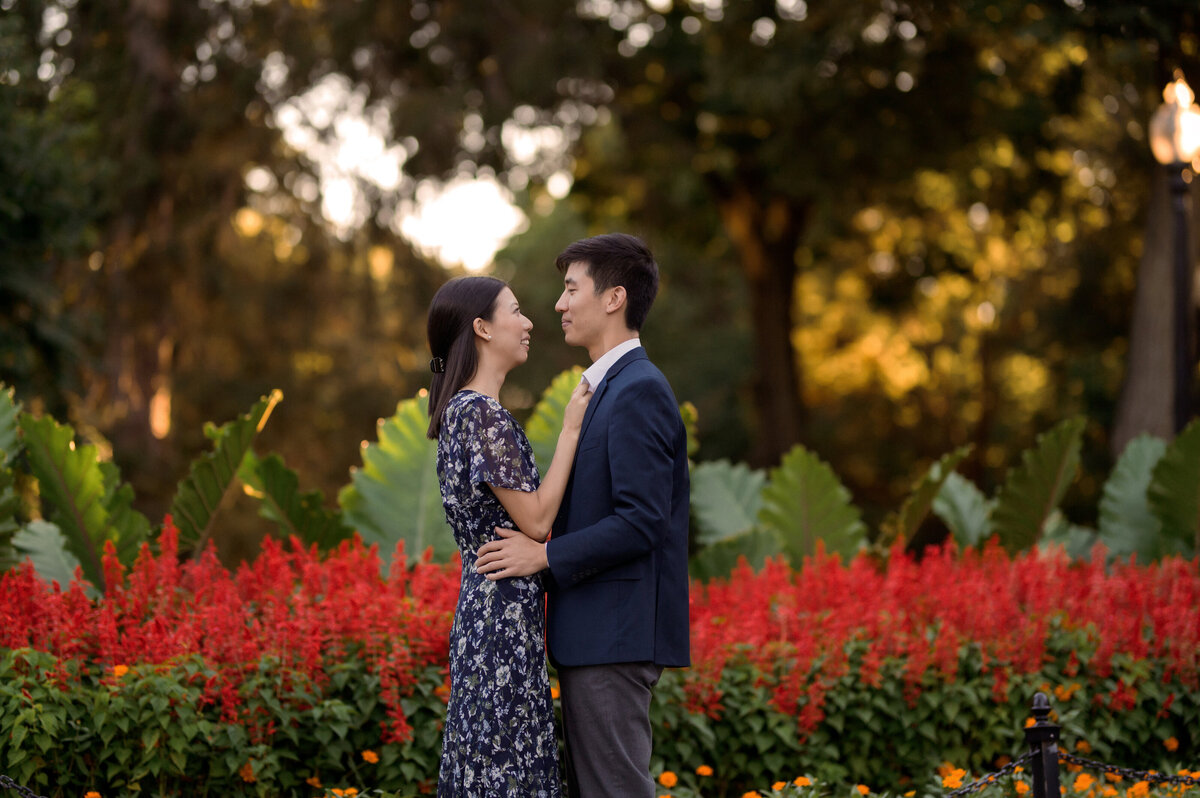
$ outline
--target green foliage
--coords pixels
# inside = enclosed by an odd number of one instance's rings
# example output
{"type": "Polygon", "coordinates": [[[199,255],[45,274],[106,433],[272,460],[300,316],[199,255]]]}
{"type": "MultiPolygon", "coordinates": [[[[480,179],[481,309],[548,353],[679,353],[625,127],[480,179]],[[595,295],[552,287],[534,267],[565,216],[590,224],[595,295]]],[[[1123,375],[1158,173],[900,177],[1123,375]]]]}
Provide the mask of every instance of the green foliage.
{"type": "Polygon", "coordinates": [[[100,557],[105,540],[119,538],[119,531],[112,527],[106,503],[107,494],[104,474],[100,467],[95,445],[75,445],[75,433],[70,426],[60,425],[51,417],[36,418],[22,413],[19,422],[32,473],[37,477],[46,516],[64,534],[69,551],[79,563],[86,578],[103,591],[103,575],[100,557]]]}
{"type": "Polygon", "coordinates": [[[213,442],[213,450],[203,455],[192,463],[187,477],[179,484],[170,512],[180,532],[181,550],[189,550],[198,554],[211,538],[213,520],[257,434],[282,396],[277,390],[257,402],[247,414],[218,427],[211,424],[206,425],[205,433],[213,442]]]}
{"type": "Polygon", "coordinates": [[[306,544],[314,544],[325,551],[354,534],[345,524],[341,512],[324,508],[324,498],[320,491],[299,492],[299,479],[295,472],[287,468],[279,454],[272,454],[260,459],[251,451],[247,451],[237,474],[249,494],[260,500],[260,515],[276,523],[282,536],[296,538],[306,544]]]}
{"type": "Polygon", "coordinates": [[[880,537],[876,542],[878,546],[886,547],[897,541],[906,541],[911,539],[929,514],[945,482],[959,464],[968,456],[972,447],[966,446],[949,453],[933,464],[917,482],[899,510],[889,515],[882,523],[880,537]]]}
{"type": "Polygon", "coordinates": [[[1159,438],[1148,435],[1141,435],[1128,442],[1105,483],[1099,509],[1099,539],[1115,557],[1136,555],[1140,562],[1149,562],[1161,556],[1161,524],[1151,511],[1147,497],[1147,492],[1154,469],[1166,450],[1166,443],[1159,438]]]}
{"type": "Polygon", "coordinates": [[[991,515],[996,503],[995,499],[989,499],[971,482],[957,473],[952,473],[947,476],[932,506],[934,513],[945,523],[960,546],[979,546],[991,536],[991,515]]]}
{"type": "Polygon", "coordinates": [[[379,543],[385,554],[403,540],[408,559],[416,560],[430,546],[436,559],[447,560],[456,549],[452,533],[445,520],[436,468],[436,441],[426,438],[428,419],[428,398],[423,396],[400,402],[394,415],[379,425],[379,441],[362,449],[363,467],[354,470],[351,483],[343,488],[338,497],[345,524],[358,531],[365,541],[379,543]]]}
{"type": "Polygon", "coordinates": [[[531,444],[540,471],[543,475],[551,462],[555,451],[567,404],[574,389],[579,385],[583,371],[579,366],[559,373],[545,390],[525,425],[525,430],[531,444]]]}
{"type": "MultiPolygon", "coordinates": [[[[39,577],[48,583],[57,583],[61,589],[66,589],[75,577],[76,569],[80,568],[80,562],[70,549],[69,542],[55,524],[40,520],[32,520],[21,529],[12,537],[12,544],[21,559],[29,557],[39,577]]],[[[85,590],[94,597],[99,594],[94,585],[86,585],[85,590]]]]}
{"type": "Polygon", "coordinates": [[[696,542],[703,547],[747,533],[755,524],[763,503],[763,490],[767,481],[765,473],[741,463],[720,460],[698,463],[691,470],[691,505],[697,528],[696,542]]]}
{"type": "Polygon", "coordinates": [[[1023,453],[1021,464],[1009,470],[1004,484],[997,494],[997,502],[992,514],[993,530],[1010,554],[1029,548],[1039,540],[1078,470],[1085,419],[1075,418],[1060,423],[1049,431],[1039,436],[1035,447],[1023,453]]]}
{"type": "Polygon", "coordinates": [[[761,526],[778,534],[785,552],[793,564],[814,553],[819,539],[827,551],[849,557],[863,544],[866,528],[861,519],[859,510],[851,502],[849,492],[841,483],[828,465],[802,446],[797,446],[783,458],[781,464],[770,472],[769,481],[762,494],[762,507],[757,517],[761,526]]]}
{"type": "Polygon", "coordinates": [[[1183,430],[1167,448],[1153,470],[1150,484],[1147,490],[1148,499],[1155,516],[1162,525],[1162,546],[1169,552],[1181,552],[1190,557],[1200,553],[1200,419],[1195,419],[1183,430]]]}
{"type": "Polygon", "coordinates": [[[689,574],[693,579],[704,580],[728,577],[743,558],[751,568],[761,568],[767,558],[783,554],[783,548],[779,532],[770,528],[754,527],[746,532],[711,543],[699,549],[689,560],[689,574]]]}
{"type": "Polygon", "coordinates": [[[22,444],[19,434],[18,417],[21,411],[21,404],[15,400],[15,390],[0,383],[0,466],[10,466],[22,449],[22,444]]]}

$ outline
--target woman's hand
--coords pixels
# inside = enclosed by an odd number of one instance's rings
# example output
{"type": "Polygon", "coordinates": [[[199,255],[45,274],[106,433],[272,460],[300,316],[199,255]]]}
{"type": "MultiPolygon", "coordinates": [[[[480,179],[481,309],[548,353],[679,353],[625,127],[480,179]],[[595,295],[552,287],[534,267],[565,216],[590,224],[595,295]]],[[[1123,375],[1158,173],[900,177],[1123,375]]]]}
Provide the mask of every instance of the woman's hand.
{"type": "Polygon", "coordinates": [[[578,433],[581,428],[586,409],[593,394],[586,382],[582,381],[573,391],[564,412],[563,431],[574,433],[578,433]]]}

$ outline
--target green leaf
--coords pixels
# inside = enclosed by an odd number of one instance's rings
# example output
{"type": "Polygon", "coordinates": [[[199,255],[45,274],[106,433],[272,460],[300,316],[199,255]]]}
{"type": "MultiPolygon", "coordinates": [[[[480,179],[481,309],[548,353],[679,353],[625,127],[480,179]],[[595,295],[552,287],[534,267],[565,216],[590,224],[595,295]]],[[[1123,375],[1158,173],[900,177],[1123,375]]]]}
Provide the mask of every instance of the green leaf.
{"type": "Polygon", "coordinates": [[[345,523],[359,532],[366,541],[379,543],[386,553],[403,540],[409,561],[418,559],[429,546],[436,560],[447,560],[456,549],[453,534],[445,519],[436,467],[436,442],[425,437],[428,424],[427,395],[400,402],[395,414],[379,426],[379,442],[367,446],[363,451],[363,467],[352,471],[352,482],[340,491],[339,500],[345,523]]]}
{"type": "Polygon", "coordinates": [[[1200,550],[1200,419],[1195,419],[1183,430],[1168,447],[1154,468],[1147,494],[1151,509],[1162,525],[1163,554],[1178,552],[1190,557],[1200,550]]]}
{"type": "Polygon", "coordinates": [[[689,573],[695,579],[703,581],[728,577],[737,566],[741,558],[745,558],[749,566],[756,570],[761,569],[766,559],[782,553],[782,544],[776,531],[756,528],[739,535],[727,538],[704,547],[693,556],[689,563],[689,573]]]}
{"type": "Polygon", "coordinates": [[[691,470],[691,508],[698,527],[697,542],[703,546],[744,534],[753,527],[763,503],[762,490],[767,481],[765,472],[752,469],[742,463],[734,464],[727,460],[700,462],[691,470]]]}
{"type": "Polygon", "coordinates": [[[897,541],[907,541],[914,536],[932,509],[934,502],[947,478],[970,452],[972,447],[968,445],[947,454],[932,464],[922,477],[918,480],[898,511],[891,513],[881,524],[881,537],[878,542],[880,546],[887,547],[897,541]]]}
{"type": "Polygon", "coordinates": [[[992,513],[993,531],[999,536],[1001,544],[1012,554],[1034,546],[1044,532],[1048,522],[1078,471],[1085,419],[1078,417],[1062,422],[1038,437],[1035,447],[1023,453],[1021,464],[1010,469],[1005,482],[997,494],[997,503],[992,513]]]}
{"type": "Polygon", "coordinates": [[[324,495],[319,491],[300,493],[298,475],[287,468],[279,454],[272,454],[261,460],[250,450],[244,458],[238,474],[248,493],[260,500],[260,515],[278,524],[283,535],[297,538],[305,544],[314,544],[326,551],[352,536],[353,532],[343,522],[341,512],[324,508],[324,495]]]}
{"type": "Polygon", "coordinates": [[[1120,557],[1136,554],[1139,562],[1149,562],[1161,554],[1162,524],[1150,509],[1147,494],[1154,468],[1161,459],[1167,447],[1165,441],[1144,433],[1128,442],[1105,484],[1099,507],[1099,538],[1112,555],[1120,557]]]}
{"type": "Polygon", "coordinates": [[[188,475],[179,485],[171,507],[171,514],[180,534],[181,549],[200,553],[210,537],[212,521],[255,437],[267,420],[273,408],[283,397],[277,389],[256,403],[247,414],[219,427],[208,425],[206,433],[214,442],[214,449],[193,461],[188,475]]]}
{"type": "MultiPolygon", "coordinates": [[[[33,520],[13,536],[13,545],[22,559],[29,557],[39,577],[48,584],[57,583],[64,591],[74,579],[76,571],[80,566],[78,559],[71,553],[64,535],[56,525],[42,520],[33,520]]],[[[85,591],[94,598],[100,594],[92,586],[85,586],[85,591]]]]}
{"type": "Polygon", "coordinates": [[[14,388],[7,387],[0,383],[0,465],[5,465],[14,461],[22,447],[21,441],[18,433],[18,419],[21,409],[21,404],[14,399],[14,388]]]}
{"type": "Polygon", "coordinates": [[[572,393],[581,380],[583,369],[576,367],[565,371],[556,376],[544,392],[525,425],[526,434],[531,444],[539,470],[543,475],[551,462],[562,426],[566,406],[572,393]]]}
{"type": "Polygon", "coordinates": [[[0,468],[0,574],[16,564],[15,553],[11,546],[11,539],[20,527],[18,519],[18,514],[21,504],[20,498],[15,489],[15,475],[12,470],[5,468],[0,468]]]}
{"type": "Polygon", "coordinates": [[[679,406],[681,417],[685,427],[687,442],[687,454],[690,459],[694,456],[699,447],[698,432],[699,418],[699,414],[697,409],[693,403],[686,401],[679,406]]]}
{"type": "Polygon", "coordinates": [[[100,467],[104,479],[105,491],[104,505],[109,517],[109,537],[115,544],[119,561],[128,566],[134,562],[142,544],[150,538],[151,525],[144,515],[132,508],[134,494],[132,486],[121,482],[118,466],[110,462],[101,462],[100,467]]]}
{"type": "Polygon", "coordinates": [[[69,551],[80,564],[87,579],[103,591],[101,552],[104,541],[108,539],[109,515],[105,505],[106,491],[104,476],[97,459],[96,447],[92,445],[75,446],[73,429],[66,425],[60,425],[51,417],[36,418],[23,413],[18,420],[32,471],[38,481],[41,496],[51,512],[43,512],[62,531],[69,551]]]}
{"type": "Polygon", "coordinates": [[[794,565],[799,565],[803,557],[815,553],[817,540],[822,540],[827,552],[837,552],[848,558],[860,547],[866,533],[858,508],[851,503],[849,491],[842,485],[830,467],[802,446],[798,445],[782,458],[781,464],[770,472],[769,481],[763,491],[763,504],[758,517],[760,526],[778,533],[784,550],[794,565]]]}
{"type": "Polygon", "coordinates": [[[991,514],[995,504],[995,499],[988,499],[971,481],[956,473],[949,473],[932,504],[933,512],[945,523],[960,546],[978,546],[991,535],[991,514]]]}
{"type": "Polygon", "coordinates": [[[1056,510],[1048,521],[1039,545],[1043,548],[1051,546],[1061,546],[1072,560],[1087,560],[1093,547],[1098,540],[1098,536],[1096,530],[1070,523],[1060,511],[1056,510]]]}

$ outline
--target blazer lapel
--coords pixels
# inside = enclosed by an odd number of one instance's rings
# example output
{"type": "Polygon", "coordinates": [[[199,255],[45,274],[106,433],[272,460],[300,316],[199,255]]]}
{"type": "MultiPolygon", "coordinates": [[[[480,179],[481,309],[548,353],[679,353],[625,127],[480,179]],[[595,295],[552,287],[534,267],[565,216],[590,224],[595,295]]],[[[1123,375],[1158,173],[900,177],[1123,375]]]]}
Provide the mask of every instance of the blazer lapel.
{"type": "Polygon", "coordinates": [[[581,443],[587,432],[590,423],[611,379],[630,363],[640,359],[646,359],[645,349],[641,347],[637,347],[622,357],[608,370],[598,386],[593,386],[593,396],[588,405],[581,427],[579,439],[581,443]]]}

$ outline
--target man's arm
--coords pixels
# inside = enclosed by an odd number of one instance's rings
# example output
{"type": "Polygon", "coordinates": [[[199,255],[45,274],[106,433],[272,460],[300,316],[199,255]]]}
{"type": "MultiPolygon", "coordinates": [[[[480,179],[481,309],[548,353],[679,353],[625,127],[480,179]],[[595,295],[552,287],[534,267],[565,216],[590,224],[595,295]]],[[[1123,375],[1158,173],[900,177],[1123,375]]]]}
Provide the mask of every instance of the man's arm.
{"type": "Polygon", "coordinates": [[[479,549],[476,564],[476,570],[491,580],[536,574],[547,568],[546,544],[533,540],[519,531],[500,527],[494,528],[501,538],[487,543],[479,549]]]}

